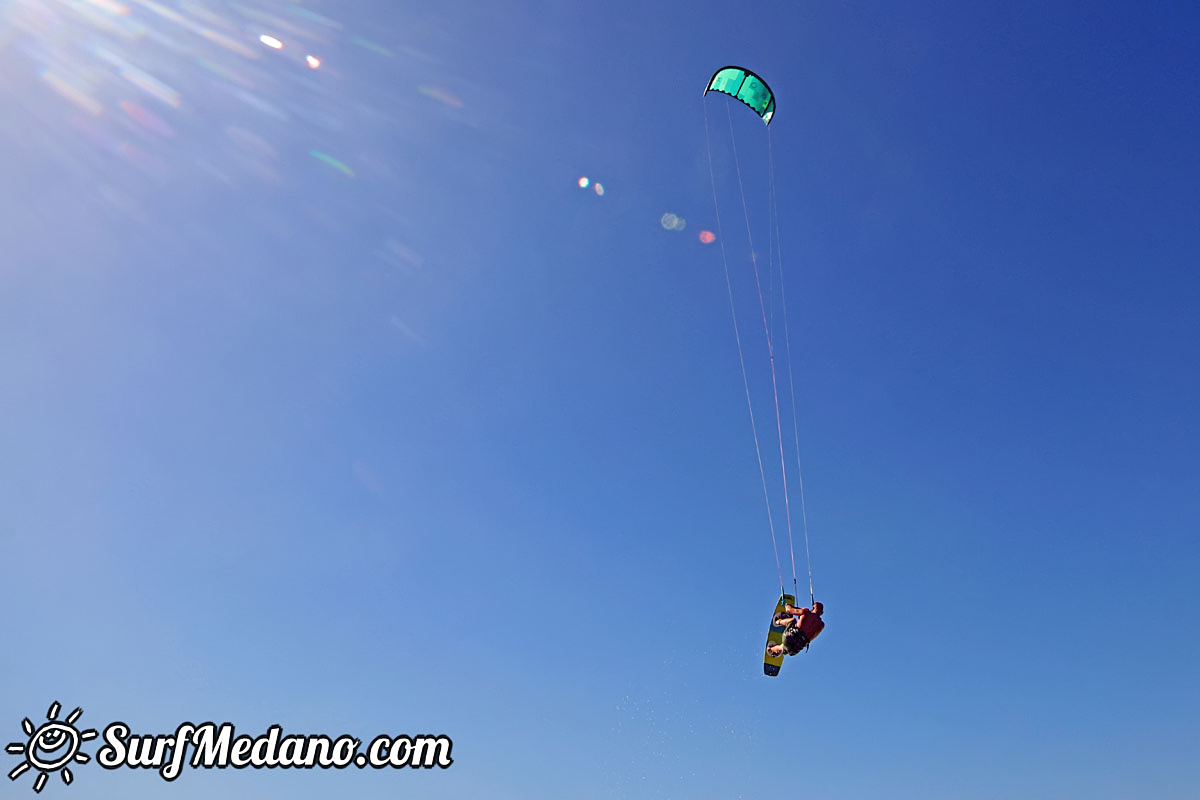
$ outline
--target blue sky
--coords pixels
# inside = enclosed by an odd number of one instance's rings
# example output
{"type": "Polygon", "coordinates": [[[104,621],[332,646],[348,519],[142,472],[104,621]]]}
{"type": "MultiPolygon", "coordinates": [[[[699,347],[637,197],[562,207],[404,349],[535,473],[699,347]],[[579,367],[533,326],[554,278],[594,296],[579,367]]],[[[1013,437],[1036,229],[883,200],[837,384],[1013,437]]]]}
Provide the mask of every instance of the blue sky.
{"type": "MultiPolygon", "coordinates": [[[[762,797],[781,791],[817,798],[1189,798],[1199,784],[1200,650],[1185,625],[1198,609],[1200,282],[1197,11],[1116,3],[758,3],[739,13],[716,3],[188,3],[64,4],[0,1],[0,165],[6,209],[0,220],[0,600],[7,610],[0,662],[0,741],[58,700],[96,728],[120,719],[142,734],[170,732],[182,721],[231,721],[244,732],[449,734],[456,764],[434,772],[188,772],[166,788],[154,773],[80,767],[70,788],[53,776],[41,797],[360,796],[539,798],[762,797]],[[715,229],[714,182],[764,450],[774,421],[736,178],[728,165],[731,121],[758,253],[768,250],[767,180],[775,178],[816,594],[827,605],[828,632],[773,680],[761,676],[761,643],[778,584],[719,249],[696,236],[715,229]],[[700,95],[707,77],[727,63],[765,75],[778,97],[769,169],[764,129],[746,109],[700,95]],[[687,219],[684,231],[664,230],[664,212],[687,219]],[[716,178],[710,182],[705,110],[716,178]]],[[[0,797],[30,797],[29,775],[0,785],[0,797]]]]}

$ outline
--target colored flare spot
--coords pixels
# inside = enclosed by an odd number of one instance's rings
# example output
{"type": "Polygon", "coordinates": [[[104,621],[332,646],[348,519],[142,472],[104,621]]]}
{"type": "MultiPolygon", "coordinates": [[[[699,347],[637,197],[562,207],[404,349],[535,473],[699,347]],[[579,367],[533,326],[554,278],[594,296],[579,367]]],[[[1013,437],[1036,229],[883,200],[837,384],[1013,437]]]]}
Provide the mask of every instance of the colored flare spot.
{"type": "Polygon", "coordinates": [[[125,16],[130,13],[130,9],[122,4],[111,0],[88,0],[89,4],[103,11],[116,16],[125,16]]]}
{"type": "Polygon", "coordinates": [[[394,57],[392,52],[380,45],[360,37],[353,37],[351,41],[356,45],[364,48],[370,51],[386,57],[394,57]]]}
{"type": "Polygon", "coordinates": [[[422,94],[455,109],[461,109],[464,105],[460,99],[446,91],[438,87],[432,86],[419,86],[418,91],[422,94]]]}
{"type": "Polygon", "coordinates": [[[354,178],[354,172],[345,164],[329,155],[319,151],[314,150],[310,150],[310,155],[318,160],[339,171],[348,177],[354,178]]]}
{"type": "Polygon", "coordinates": [[[310,69],[316,69],[320,67],[321,63],[320,59],[309,54],[306,58],[306,62],[310,69]]]}
{"type": "Polygon", "coordinates": [[[283,43],[276,38],[266,34],[264,34],[259,37],[260,42],[273,49],[281,50],[283,47],[283,43]]]}
{"type": "Polygon", "coordinates": [[[166,138],[174,137],[174,130],[162,118],[150,111],[141,107],[130,101],[123,101],[119,104],[122,110],[142,127],[166,138]]]}
{"type": "Polygon", "coordinates": [[[586,176],[579,178],[578,183],[580,188],[588,188],[590,181],[586,176]]]}
{"type": "Polygon", "coordinates": [[[101,103],[90,96],[83,90],[50,70],[42,72],[41,77],[58,95],[92,115],[98,115],[102,113],[103,107],[101,103]]]}
{"type": "Polygon", "coordinates": [[[278,155],[273,147],[264,139],[248,130],[233,126],[228,126],[225,130],[226,135],[232,143],[249,156],[259,159],[273,159],[278,155]]]}
{"type": "Polygon", "coordinates": [[[177,108],[181,105],[180,93],[176,90],[149,74],[131,65],[125,65],[120,72],[121,76],[134,85],[163,102],[177,108]]]}
{"type": "Polygon", "coordinates": [[[710,244],[715,241],[715,234],[708,230],[700,231],[699,237],[698,237],[701,242],[705,244],[710,244]]]}

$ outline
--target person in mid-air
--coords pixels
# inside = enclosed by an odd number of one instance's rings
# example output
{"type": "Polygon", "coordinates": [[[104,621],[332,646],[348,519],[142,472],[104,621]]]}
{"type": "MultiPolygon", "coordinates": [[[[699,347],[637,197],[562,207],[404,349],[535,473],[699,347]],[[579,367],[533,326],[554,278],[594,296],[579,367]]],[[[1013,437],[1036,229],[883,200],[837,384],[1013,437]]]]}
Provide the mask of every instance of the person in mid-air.
{"type": "Polygon", "coordinates": [[[767,649],[768,654],[773,657],[785,655],[796,655],[806,648],[821,632],[826,627],[822,619],[823,604],[815,601],[811,608],[798,608],[785,604],[785,609],[776,616],[774,624],[786,626],[782,644],[770,644],[767,649]]]}

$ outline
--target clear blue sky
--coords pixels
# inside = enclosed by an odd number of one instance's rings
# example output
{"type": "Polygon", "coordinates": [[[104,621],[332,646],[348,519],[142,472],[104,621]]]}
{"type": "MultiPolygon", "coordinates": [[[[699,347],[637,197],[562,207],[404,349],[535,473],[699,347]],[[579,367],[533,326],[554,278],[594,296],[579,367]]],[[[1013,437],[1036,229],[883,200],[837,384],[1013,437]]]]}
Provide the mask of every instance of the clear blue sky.
{"type": "MultiPolygon", "coordinates": [[[[53,776],[42,797],[543,798],[1193,798],[1200,786],[1200,646],[1191,631],[1200,567],[1200,194],[1200,12],[1186,4],[982,2],[841,3],[569,2],[4,2],[0,2],[0,596],[5,612],[0,664],[0,745],[57,699],[94,727],[122,719],[139,733],[171,732],[182,720],[232,721],[243,732],[449,734],[456,764],[438,772],[188,772],[168,787],[154,774],[80,767],[70,788],[53,776]],[[696,239],[715,225],[701,90],[714,69],[732,62],[765,75],[779,103],[771,126],[816,592],[826,605],[827,633],[774,680],[761,676],[761,644],[778,585],[718,247],[696,239]],[[668,211],[688,220],[683,232],[659,225],[668,211]]],[[[725,99],[709,97],[722,235],[737,280],[751,265],[727,151],[725,99]]],[[[758,250],[765,251],[765,135],[740,105],[735,125],[758,250]]],[[[756,402],[767,402],[762,342],[746,345],[756,402]]],[[[0,797],[32,797],[29,776],[0,783],[0,797]]],[[[755,298],[736,295],[750,333],[755,298]]]]}

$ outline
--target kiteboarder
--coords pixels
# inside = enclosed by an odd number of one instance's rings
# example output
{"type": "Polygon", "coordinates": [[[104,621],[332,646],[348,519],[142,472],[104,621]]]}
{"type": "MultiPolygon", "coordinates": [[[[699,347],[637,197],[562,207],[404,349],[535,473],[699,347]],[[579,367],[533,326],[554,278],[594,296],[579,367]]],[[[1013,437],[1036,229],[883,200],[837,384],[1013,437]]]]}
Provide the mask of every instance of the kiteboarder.
{"type": "Polygon", "coordinates": [[[821,632],[826,627],[822,619],[823,603],[814,601],[812,608],[797,608],[789,604],[775,617],[775,625],[785,625],[785,630],[782,643],[769,645],[767,651],[770,656],[795,655],[805,649],[821,632]]]}

